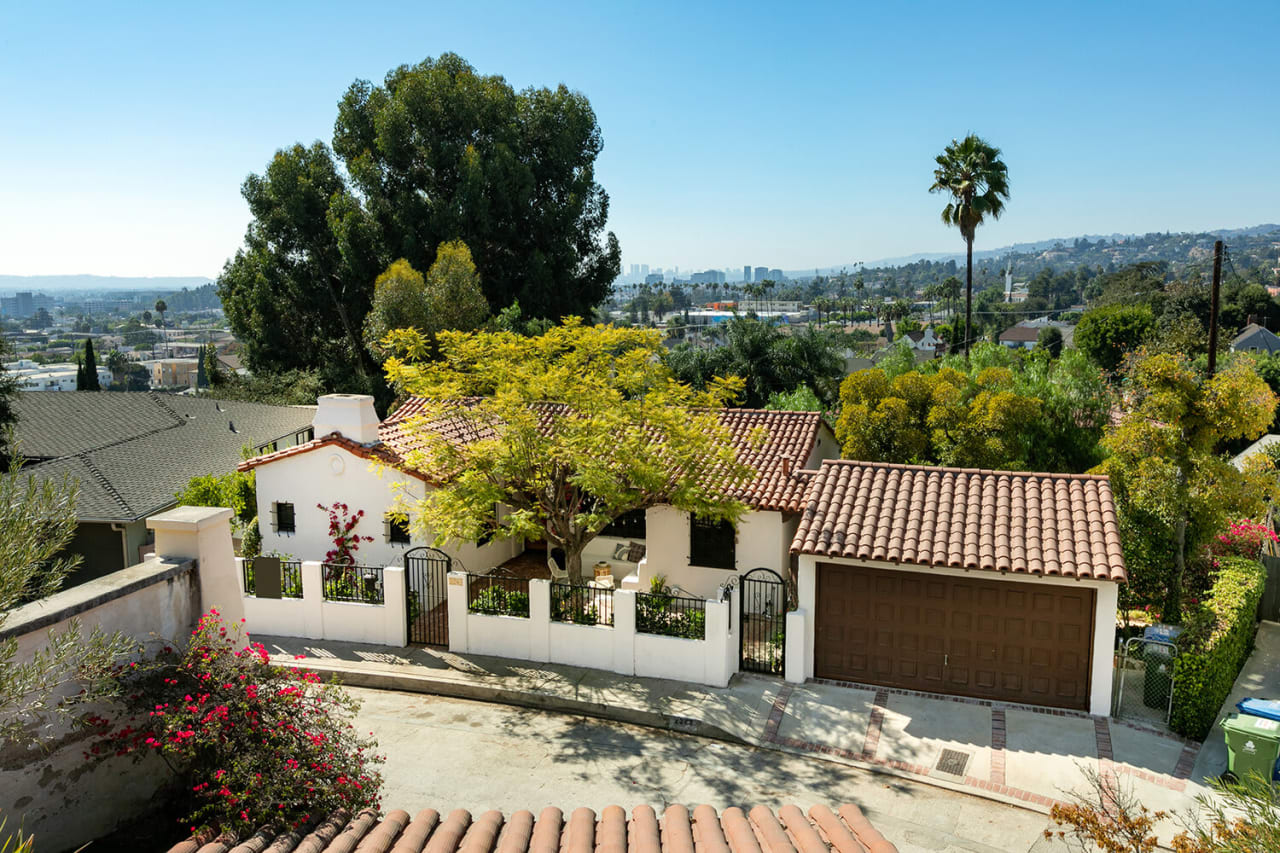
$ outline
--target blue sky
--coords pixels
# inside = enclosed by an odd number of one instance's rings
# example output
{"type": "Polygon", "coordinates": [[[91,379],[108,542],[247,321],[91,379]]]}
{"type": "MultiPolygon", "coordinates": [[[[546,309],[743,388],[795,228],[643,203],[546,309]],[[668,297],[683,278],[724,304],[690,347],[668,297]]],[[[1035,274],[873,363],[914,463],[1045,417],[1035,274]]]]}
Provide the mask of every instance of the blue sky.
{"type": "Polygon", "coordinates": [[[1014,192],[1004,219],[981,230],[978,247],[1077,234],[1235,227],[1280,220],[1280,111],[1274,55],[1280,3],[1192,4],[1000,4],[560,3],[541,8],[526,2],[69,4],[31,1],[0,6],[0,274],[215,275],[240,244],[248,216],[238,191],[245,174],[262,169],[276,149],[295,141],[330,140],[337,99],[357,77],[379,81],[390,68],[451,50],[517,86],[566,84],[591,98],[605,139],[597,176],[612,198],[610,225],[622,243],[624,261],[690,269],[763,265],[790,269],[960,248],[959,236],[939,223],[940,197],[928,194],[933,158],[951,138],[976,131],[1004,150],[1014,192]]]}

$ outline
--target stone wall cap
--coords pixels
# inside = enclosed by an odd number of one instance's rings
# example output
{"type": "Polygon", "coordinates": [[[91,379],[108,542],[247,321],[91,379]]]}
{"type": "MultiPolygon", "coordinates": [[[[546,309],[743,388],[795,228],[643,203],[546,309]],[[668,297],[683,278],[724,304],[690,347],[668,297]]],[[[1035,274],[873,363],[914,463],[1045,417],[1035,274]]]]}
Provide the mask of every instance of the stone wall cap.
{"type": "Polygon", "coordinates": [[[230,508],[220,507],[181,506],[146,518],[146,527],[153,530],[185,530],[195,532],[228,520],[234,515],[230,508]]]}

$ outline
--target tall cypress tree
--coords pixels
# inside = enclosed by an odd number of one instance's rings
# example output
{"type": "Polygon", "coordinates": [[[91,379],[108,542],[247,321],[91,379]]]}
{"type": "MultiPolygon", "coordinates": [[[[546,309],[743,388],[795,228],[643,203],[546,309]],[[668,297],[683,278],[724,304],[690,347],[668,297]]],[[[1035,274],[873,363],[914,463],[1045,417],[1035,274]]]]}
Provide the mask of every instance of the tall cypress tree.
{"type": "Polygon", "coordinates": [[[77,359],[76,391],[80,391],[85,390],[85,377],[84,366],[80,358],[78,356],[77,359]]]}
{"type": "Polygon", "coordinates": [[[207,346],[202,346],[199,351],[198,355],[197,374],[196,385],[197,389],[208,387],[208,381],[206,365],[207,351],[207,346]]]}
{"type": "Polygon", "coordinates": [[[93,347],[92,338],[86,339],[83,369],[83,390],[96,391],[101,390],[100,383],[97,371],[96,359],[93,347]]]}

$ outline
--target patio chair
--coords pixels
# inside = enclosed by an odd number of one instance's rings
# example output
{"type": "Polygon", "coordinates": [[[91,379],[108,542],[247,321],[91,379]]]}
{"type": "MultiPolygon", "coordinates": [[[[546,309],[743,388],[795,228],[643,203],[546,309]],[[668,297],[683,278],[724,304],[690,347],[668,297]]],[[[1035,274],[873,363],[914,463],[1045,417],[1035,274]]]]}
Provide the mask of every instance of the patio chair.
{"type": "Polygon", "coordinates": [[[560,561],[563,560],[563,556],[558,559],[554,552],[558,551],[563,555],[563,551],[559,549],[549,549],[547,553],[547,566],[552,578],[553,582],[564,583],[569,583],[569,574],[566,568],[563,568],[560,561]]]}

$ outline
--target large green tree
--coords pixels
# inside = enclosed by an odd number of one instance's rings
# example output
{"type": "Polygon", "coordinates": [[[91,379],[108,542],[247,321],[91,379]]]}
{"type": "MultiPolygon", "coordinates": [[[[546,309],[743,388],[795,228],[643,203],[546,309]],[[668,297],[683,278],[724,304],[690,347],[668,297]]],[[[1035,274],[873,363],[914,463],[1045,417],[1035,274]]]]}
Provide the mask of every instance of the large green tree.
{"type": "Polygon", "coordinates": [[[1112,304],[1090,310],[1083,315],[1075,330],[1074,339],[1076,347],[1103,370],[1115,371],[1129,354],[1144,344],[1155,330],[1155,319],[1150,308],[1145,305],[1112,304]]]}
{"type": "Polygon", "coordinates": [[[332,150],[321,143],[278,151],[264,175],[247,178],[243,191],[253,217],[244,247],[224,270],[218,286],[233,331],[244,342],[247,365],[255,371],[321,369],[330,387],[361,387],[375,368],[360,334],[373,297],[375,278],[400,257],[417,270],[430,269],[442,244],[458,239],[469,245],[490,310],[501,310],[518,298],[526,314],[557,320],[568,314],[585,314],[603,298],[621,266],[617,238],[604,232],[609,197],[595,180],[594,167],[603,139],[587,97],[564,86],[516,91],[501,77],[480,74],[459,56],[447,54],[390,71],[381,85],[357,80],[340,100],[332,150]]]}
{"type": "MultiPolygon", "coordinates": [[[[966,245],[966,274],[965,291],[966,303],[965,330],[972,329],[973,244],[977,229],[987,218],[998,219],[1009,196],[1007,165],[1000,159],[1001,151],[973,133],[961,140],[954,140],[935,160],[937,166],[930,191],[950,195],[950,200],[941,213],[945,225],[958,227],[966,245]]],[[[964,334],[964,354],[968,357],[971,334],[964,334]]]]}
{"type": "Polygon", "coordinates": [[[1109,411],[1110,397],[1101,373],[1077,352],[1069,351],[1057,360],[1044,351],[1022,355],[992,343],[979,343],[967,363],[960,355],[918,365],[904,344],[875,368],[856,372],[845,378],[840,391],[841,410],[835,427],[845,457],[873,461],[950,465],[963,467],[1080,472],[1099,462],[1098,443],[1109,411]]]}
{"type": "Polygon", "coordinates": [[[574,317],[534,338],[509,332],[443,332],[436,338],[441,358],[425,360],[432,344],[415,328],[391,333],[391,348],[407,356],[387,359],[387,374],[399,390],[428,399],[421,417],[410,423],[422,448],[410,454],[409,463],[444,481],[412,509],[412,524],[442,541],[476,541],[481,537],[543,539],[564,550],[570,576],[580,575],[582,549],[612,520],[627,512],[666,503],[706,518],[736,520],[746,508],[728,490],[754,473],[740,462],[715,410],[738,391],[739,381],[715,382],[702,392],[676,381],[661,358],[661,336],[657,331],[583,325],[574,317]],[[509,509],[495,517],[497,504],[509,509]]]}
{"type": "Polygon", "coordinates": [[[1182,587],[1188,555],[1194,553],[1231,518],[1256,517],[1274,492],[1274,471],[1263,475],[1237,469],[1223,450],[1229,441],[1258,438],[1272,422],[1278,400],[1246,356],[1234,358],[1211,378],[1204,377],[1184,354],[1139,352],[1125,369],[1125,412],[1117,424],[1108,427],[1102,445],[1109,455],[1097,469],[1109,475],[1116,498],[1125,556],[1134,589],[1150,598],[1163,599],[1163,619],[1176,621],[1182,605],[1182,587]]]}
{"type": "Polygon", "coordinates": [[[364,340],[371,353],[381,362],[388,353],[381,343],[387,333],[395,329],[414,328],[429,336],[444,330],[472,331],[482,324],[488,313],[488,306],[481,289],[479,278],[468,247],[460,241],[452,241],[441,246],[435,261],[425,277],[403,259],[397,260],[376,280],[373,304],[364,321],[364,340]]]}

